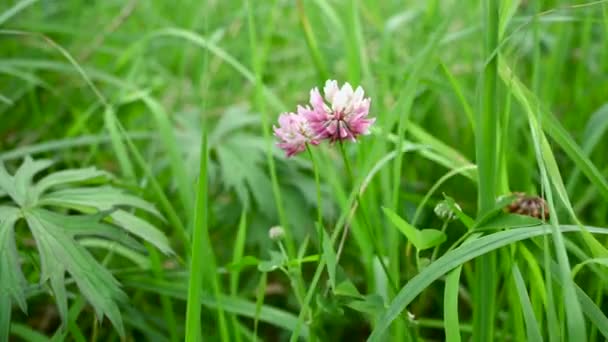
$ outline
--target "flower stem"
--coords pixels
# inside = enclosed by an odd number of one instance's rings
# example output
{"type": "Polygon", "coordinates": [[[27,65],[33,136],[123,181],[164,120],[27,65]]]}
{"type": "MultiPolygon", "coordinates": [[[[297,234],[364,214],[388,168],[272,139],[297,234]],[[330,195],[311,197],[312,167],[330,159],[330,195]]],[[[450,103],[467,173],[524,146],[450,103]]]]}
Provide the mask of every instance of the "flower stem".
{"type": "Polygon", "coordinates": [[[341,154],[343,158],[348,177],[349,185],[354,185],[354,177],[351,166],[342,141],[340,141],[339,144],[341,154]]]}
{"type": "MultiPolygon", "coordinates": [[[[306,148],[309,154],[313,167],[313,171],[316,185],[317,205],[317,221],[319,229],[321,229],[323,221],[322,200],[321,187],[320,178],[320,174],[317,161],[313,154],[309,144],[306,144],[306,148]]],[[[321,242],[322,235],[319,230],[319,239],[321,242]]]]}
{"type": "MultiPolygon", "coordinates": [[[[378,257],[378,259],[387,277],[388,281],[391,286],[393,291],[396,293],[398,292],[397,284],[391,275],[380,251],[378,241],[370,228],[369,222],[366,211],[362,203],[360,190],[356,190],[356,201],[353,207],[359,206],[363,220],[362,224],[364,227],[368,236],[371,241],[374,252],[378,257]]],[[[351,166],[342,141],[339,142],[340,149],[348,176],[348,185],[355,187],[354,177],[351,166]]],[[[338,250],[337,257],[337,262],[338,262],[342,252],[346,238],[350,228],[351,224],[347,224],[344,229],[338,250]]]]}

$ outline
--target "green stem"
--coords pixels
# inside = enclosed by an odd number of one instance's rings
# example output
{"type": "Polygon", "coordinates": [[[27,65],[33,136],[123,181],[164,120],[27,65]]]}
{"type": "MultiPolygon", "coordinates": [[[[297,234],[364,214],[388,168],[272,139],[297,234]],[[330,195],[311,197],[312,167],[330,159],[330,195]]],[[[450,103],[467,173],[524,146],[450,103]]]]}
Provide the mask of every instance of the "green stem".
{"type": "MultiPolygon", "coordinates": [[[[373,233],[370,228],[369,222],[365,208],[362,204],[362,200],[360,195],[360,191],[356,190],[356,199],[354,206],[359,206],[362,218],[363,218],[363,223],[362,223],[369,238],[372,243],[372,247],[387,277],[394,293],[398,293],[398,283],[393,279],[385,262],[378,244],[378,240],[373,233]]],[[[349,185],[354,186],[354,177],[351,166],[342,141],[339,142],[341,154],[343,158],[349,181],[349,185]]],[[[347,224],[344,230],[336,258],[336,264],[338,263],[340,258],[345,239],[351,224],[347,224]]]]}
{"type": "MultiPolygon", "coordinates": [[[[439,248],[439,246],[436,246],[432,252],[431,261],[432,262],[434,261],[437,255],[439,248]]],[[[450,220],[448,219],[444,220],[441,231],[444,234],[450,220]]]]}
{"type": "MultiPolygon", "coordinates": [[[[321,202],[321,182],[319,174],[319,166],[315,157],[312,152],[310,145],[306,144],[306,149],[310,158],[312,162],[312,169],[315,176],[315,182],[317,189],[317,223],[319,224],[319,228],[323,226],[323,202],[321,202]]],[[[321,235],[319,235],[319,240],[321,239],[321,235]]]]}
{"type": "Polygon", "coordinates": [[[340,151],[344,162],[347,173],[348,178],[349,186],[354,184],[354,177],[351,166],[342,141],[340,141],[339,144],[340,151]]]}

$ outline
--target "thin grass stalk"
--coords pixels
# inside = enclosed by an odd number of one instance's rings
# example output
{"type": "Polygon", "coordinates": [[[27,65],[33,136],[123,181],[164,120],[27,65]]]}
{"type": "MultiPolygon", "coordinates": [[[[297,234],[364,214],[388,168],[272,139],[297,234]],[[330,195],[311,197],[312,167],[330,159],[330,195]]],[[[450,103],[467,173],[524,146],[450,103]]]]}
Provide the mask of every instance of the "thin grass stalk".
{"type": "MultiPolygon", "coordinates": [[[[497,56],[494,51],[498,45],[499,25],[499,0],[485,0],[482,4],[485,36],[484,45],[484,56],[489,59],[483,72],[480,105],[477,115],[476,136],[476,156],[479,176],[478,199],[478,218],[482,216],[494,207],[497,192],[498,176],[498,154],[499,124],[497,84],[498,78],[498,69],[497,56]]],[[[498,278],[496,271],[496,254],[492,252],[475,260],[475,281],[473,291],[475,298],[473,312],[473,341],[483,342],[492,340],[494,336],[494,320],[496,301],[495,297],[498,278]]]]}
{"type": "Polygon", "coordinates": [[[200,166],[196,196],[194,218],[194,226],[192,230],[192,242],[190,262],[189,268],[190,272],[188,290],[186,317],[186,323],[185,342],[198,342],[202,340],[201,319],[201,292],[203,284],[203,267],[204,249],[203,240],[208,228],[207,201],[207,179],[208,145],[206,127],[203,125],[202,132],[200,158],[200,166]]]}

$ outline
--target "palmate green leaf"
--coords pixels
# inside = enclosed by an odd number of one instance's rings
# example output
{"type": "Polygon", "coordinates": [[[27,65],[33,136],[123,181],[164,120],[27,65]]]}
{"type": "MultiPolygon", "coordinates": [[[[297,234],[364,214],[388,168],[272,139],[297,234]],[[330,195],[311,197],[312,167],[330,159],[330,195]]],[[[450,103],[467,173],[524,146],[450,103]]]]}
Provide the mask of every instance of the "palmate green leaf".
{"type": "MultiPolygon", "coordinates": [[[[367,341],[380,341],[384,333],[391,324],[412,301],[434,281],[438,279],[456,267],[479,256],[513,243],[534,237],[550,234],[552,233],[552,226],[546,225],[538,226],[519,228],[498,232],[475,240],[465,244],[445,254],[440,258],[428,266],[412,279],[402,288],[386,310],[377,321],[378,323],[367,341]]],[[[585,227],[589,232],[597,234],[608,234],[608,228],[589,227],[585,227]]],[[[560,226],[560,230],[564,233],[569,232],[581,232],[580,226],[560,226]]]]}
{"type": "Polygon", "coordinates": [[[27,157],[14,175],[10,175],[0,162],[0,188],[18,207],[6,205],[0,207],[0,332],[8,331],[12,303],[16,302],[24,311],[26,307],[24,289],[27,284],[21,272],[13,229],[14,223],[23,216],[35,240],[40,258],[40,282],[49,284],[63,322],[68,323],[68,299],[66,285],[67,280],[73,281],[92,306],[100,319],[107,316],[120,334],[124,336],[123,323],[118,304],[126,298],[114,276],[88,252],[85,247],[110,249],[144,268],[149,268],[147,260],[140,252],[144,248],[133,236],[138,237],[152,244],[165,253],[171,252],[167,238],[151,224],[119,208],[128,207],[141,209],[162,219],[160,214],[153,205],[120,189],[109,186],[95,186],[74,188],[78,183],[105,182],[111,179],[111,175],[93,168],[68,170],[51,173],[35,183],[34,176],[51,165],[50,161],[35,161],[27,157]],[[85,213],[77,215],[51,211],[56,207],[74,209],[85,213]],[[66,271],[70,278],[66,279],[66,271]]]}
{"type": "Polygon", "coordinates": [[[83,294],[92,305],[99,317],[107,316],[120,333],[124,336],[124,329],[117,301],[124,301],[126,297],[119,287],[118,283],[109,271],[102,266],[61,227],[54,222],[54,217],[50,217],[47,211],[36,208],[32,208],[25,211],[25,218],[32,232],[40,254],[41,266],[41,282],[49,280],[57,301],[60,313],[64,322],[67,322],[67,298],[65,292],[64,275],[66,271],[70,274],[83,294]]]}

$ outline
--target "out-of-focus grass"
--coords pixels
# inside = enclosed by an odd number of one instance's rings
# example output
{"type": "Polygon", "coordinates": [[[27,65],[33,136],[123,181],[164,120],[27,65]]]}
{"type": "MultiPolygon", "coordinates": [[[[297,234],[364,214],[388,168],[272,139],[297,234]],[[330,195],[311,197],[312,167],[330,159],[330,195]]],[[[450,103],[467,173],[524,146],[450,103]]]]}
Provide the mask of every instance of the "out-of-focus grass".
{"type": "MultiPolygon", "coordinates": [[[[605,257],[603,229],[607,224],[606,90],[608,86],[608,2],[558,0],[410,1],[336,0],[202,1],[9,1],[0,5],[0,159],[11,169],[27,154],[55,159],[55,168],[94,165],[121,175],[119,183],[155,204],[168,219],[163,228],[177,254],[163,259],[151,251],[152,270],[137,269],[129,260],[114,256],[107,265],[131,297],[122,310],[127,338],[154,340],[196,339],[199,329],[208,340],[296,340],[298,335],[316,341],[374,338],[391,340],[540,340],[608,338],[602,309],[607,274],[600,261],[605,257]],[[287,160],[274,145],[271,127],[278,114],[308,100],[308,91],[328,78],[362,85],[372,100],[371,116],[378,118],[371,135],[345,147],[355,177],[350,182],[338,146],[321,145],[312,151],[317,162],[322,201],[318,201],[312,160],[306,153],[287,160]],[[389,208],[419,229],[443,227],[432,208],[447,195],[463,209],[446,228],[447,241],[437,248],[437,259],[428,251],[419,251],[386,219],[382,207],[389,208]],[[486,213],[498,213],[496,198],[514,190],[540,195],[548,199],[552,221],[544,228],[524,228],[516,218],[494,219],[486,213]],[[275,259],[278,246],[266,236],[269,228],[280,224],[286,228],[288,261],[275,259]],[[338,265],[331,263],[346,225],[348,233],[338,265]],[[487,250],[477,245],[503,236],[516,238],[487,250]],[[200,154],[203,117],[209,134],[208,153],[200,154]],[[334,244],[320,243],[318,220],[334,244]],[[201,314],[190,308],[187,329],[185,308],[202,306],[201,314]],[[264,274],[259,270],[269,263],[278,267],[264,274]],[[483,256],[469,245],[491,253],[483,256]],[[207,215],[201,210],[207,196],[207,215]],[[207,174],[207,184],[197,177],[207,174]]],[[[42,341],[47,337],[113,340],[119,338],[107,321],[99,322],[74,287],[70,286],[70,321],[65,332],[53,311],[53,299],[37,286],[39,261],[22,229],[16,229],[23,270],[31,285],[28,317],[13,309],[11,336],[42,341]]]]}

